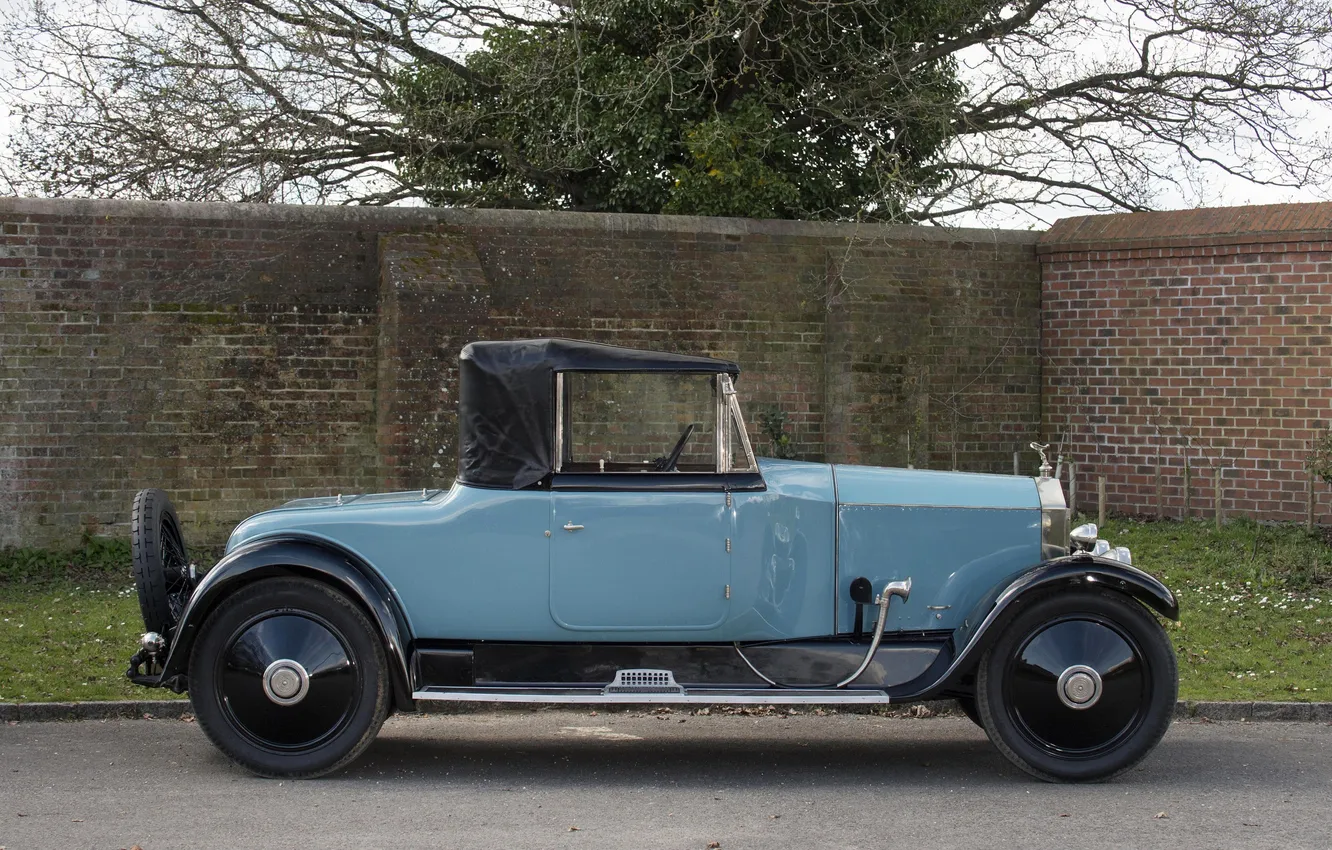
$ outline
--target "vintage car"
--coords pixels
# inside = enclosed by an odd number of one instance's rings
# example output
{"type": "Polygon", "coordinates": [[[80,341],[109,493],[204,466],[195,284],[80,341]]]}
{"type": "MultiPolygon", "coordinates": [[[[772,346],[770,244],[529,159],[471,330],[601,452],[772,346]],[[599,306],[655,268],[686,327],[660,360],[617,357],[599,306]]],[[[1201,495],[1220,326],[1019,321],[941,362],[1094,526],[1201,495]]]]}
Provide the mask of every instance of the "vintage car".
{"type": "Polygon", "coordinates": [[[1038,478],[755,459],[734,386],[740,368],[724,360],[556,339],[471,343],[460,352],[459,474],[449,489],[299,499],[247,519],[234,529],[221,561],[201,575],[189,561],[173,507],[160,489],[139,492],[132,512],[133,568],[147,628],[128,674],[138,684],[189,692],[200,728],[232,760],[263,776],[312,777],[345,766],[368,746],[390,711],[410,711],[426,700],[570,704],[865,705],[954,697],[1008,759],[1037,778],[1066,781],[1106,779],[1135,765],[1159,742],[1171,719],[1178,690],[1175,653],[1157,617],[1178,618],[1177,601],[1168,589],[1085,526],[1070,535],[1063,491],[1043,457],[1038,478]]]}

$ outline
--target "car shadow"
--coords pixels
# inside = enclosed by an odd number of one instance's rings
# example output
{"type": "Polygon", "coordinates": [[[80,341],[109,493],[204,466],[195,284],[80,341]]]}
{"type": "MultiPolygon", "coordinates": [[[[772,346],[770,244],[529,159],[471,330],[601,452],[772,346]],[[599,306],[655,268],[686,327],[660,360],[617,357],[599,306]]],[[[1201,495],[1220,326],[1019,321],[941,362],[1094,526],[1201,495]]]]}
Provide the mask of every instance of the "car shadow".
{"type": "MultiPolygon", "coordinates": [[[[486,783],[506,788],[555,784],[566,787],[637,784],[708,788],[725,787],[774,788],[795,785],[936,788],[979,787],[1035,781],[1009,763],[991,744],[982,731],[961,720],[915,722],[881,737],[867,732],[845,737],[811,736],[803,740],[785,737],[780,729],[760,729],[744,734],[691,734],[625,739],[592,734],[486,735],[466,734],[454,739],[404,730],[376,740],[361,758],[329,779],[446,783],[486,783]]],[[[1174,788],[1214,788],[1234,781],[1240,764],[1250,779],[1265,779],[1269,769],[1261,755],[1262,742],[1222,737],[1206,741],[1169,735],[1143,763],[1113,783],[1168,784],[1174,788]]]]}
{"type": "Polygon", "coordinates": [[[642,741],[606,741],[572,738],[552,741],[414,741],[398,739],[376,741],[359,761],[338,776],[353,778],[397,776],[406,779],[446,778],[458,782],[481,781],[520,785],[558,784],[565,786],[634,783],[668,784],[684,787],[787,785],[807,781],[827,786],[906,782],[917,785],[940,784],[955,785],[960,777],[989,779],[1008,771],[1007,764],[986,740],[940,742],[831,744],[824,742],[802,745],[772,741],[720,742],[710,740],[642,741]]]}

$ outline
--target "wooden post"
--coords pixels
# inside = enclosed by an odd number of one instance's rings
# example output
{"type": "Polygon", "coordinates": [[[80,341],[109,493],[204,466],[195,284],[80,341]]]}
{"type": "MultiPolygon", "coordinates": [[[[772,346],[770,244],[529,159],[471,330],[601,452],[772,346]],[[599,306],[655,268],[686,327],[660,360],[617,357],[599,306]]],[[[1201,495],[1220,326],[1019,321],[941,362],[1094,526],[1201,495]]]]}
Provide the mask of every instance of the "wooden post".
{"type": "Polygon", "coordinates": [[[1184,457],[1183,476],[1183,515],[1184,519],[1189,519],[1191,515],[1191,468],[1189,456],[1187,450],[1184,457]]]}
{"type": "Polygon", "coordinates": [[[1069,501],[1068,508],[1070,516],[1076,515],[1077,491],[1076,461],[1069,461],[1069,468],[1068,480],[1069,492],[1069,501]]]}
{"type": "Polygon", "coordinates": [[[1013,456],[1013,475],[1016,476],[1020,475],[1020,451],[1014,451],[1013,456]]]}
{"type": "Polygon", "coordinates": [[[1155,478],[1154,482],[1156,499],[1156,514],[1158,518],[1163,518],[1163,512],[1162,465],[1162,458],[1159,440],[1158,438],[1155,469],[1155,478]]]}
{"type": "Polygon", "coordinates": [[[1311,533],[1314,527],[1315,511],[1315,474],[1309,473],[1307,488],[1307,501],[1306,530],[1311,533]]]}
{"type": "Polygon", "coordinates": [[[1100,475],[1097,480],[1098,498],[1098,526],[1104,526],[1106,519],[1106,476],[1100,475]]]}
{"type": "Polygon", "coordinates": [[[1215,526],[1216,530],[1220,530],[1223,523],[1223,487],[1222,483],[1224,471],[1224,467],[1217,467],[1215,472],[1214,491],[1214,504],[1215,526]]]}

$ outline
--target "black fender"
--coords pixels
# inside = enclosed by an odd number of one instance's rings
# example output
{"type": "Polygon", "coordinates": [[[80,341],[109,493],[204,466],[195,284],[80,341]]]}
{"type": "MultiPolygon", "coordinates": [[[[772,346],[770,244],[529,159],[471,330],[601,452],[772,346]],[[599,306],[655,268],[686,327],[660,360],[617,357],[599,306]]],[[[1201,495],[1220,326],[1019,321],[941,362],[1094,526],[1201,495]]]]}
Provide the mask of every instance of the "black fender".
{"type": "Polygon", "coordinates": [[[206,573],[189,600],[173,632],[159,684],[180,693],[188,689],[188,660],[192,646],[209,613],[229,594],[254,581],[275,576],[303,576],[323,581],[339,589],[361,604],[379,631],[387,659],[395,706],[402,711],[414,710],[407,663],[409,630],[405,616],[386,583],[367,563],[327,541],[295,535],[286,535],[257,540],[233,550],[206,573]]]}
{"type": "Polygon", "coordinates": [[[1178,620],[1179,608],[1176,597],[1164,584],[1148,573],[1130,565],[1084,553],[1047,560],[998,585],[969,615],[963,626],[954,633],[955,654],[947,669],[935,684],[921,693],[934,693],[947,690],[972,671],[998,632],[994,627],[1007,613],[1032,596],[1053,592],[1080,590],[1109,590],[1131,597],[1170,620],[1178,620]]]}

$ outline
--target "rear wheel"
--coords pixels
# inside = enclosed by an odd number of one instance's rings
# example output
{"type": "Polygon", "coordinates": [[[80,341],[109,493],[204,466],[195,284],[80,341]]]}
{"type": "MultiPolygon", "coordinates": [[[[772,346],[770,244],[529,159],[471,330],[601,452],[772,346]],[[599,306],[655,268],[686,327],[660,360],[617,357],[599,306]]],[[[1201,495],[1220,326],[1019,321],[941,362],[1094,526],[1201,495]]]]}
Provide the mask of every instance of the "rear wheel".
{"type": "Polygon", "coordinates": [[[234,761],[260,776],[307,778],[333,772],[356,758],[372,741],[389,711],[386,662],[379,636],[361,609],[341,593],[319,582],[295,578],[266,579],[238,590],[210,614],[190,654],[189,693],[199,725],[217,747],[234,761]]]}
{"type": "Polygon", "coordinates": [[[168,636],[177,622],[193,590],[194,582],[190,574],[189,559],[178,517],[166,493],[159,489],[143,489],[134,498],[131,515],[132,568],[144,623],[148,631],[168,636]]]}
{"type": "Polygon", "coordinates": [[[1141,604],[1112,593],[1070,593],[1045,597],[1018,611],[983,658],[978,672],[976,705],[982,724],[996,747],[1019,768],[1045,781],[1091,781],[1108,779],[1138,764],[1162,738],[1172,718],[1177,694],[1177,670],[1174,652],[1162,626],[1141,604]]]}

